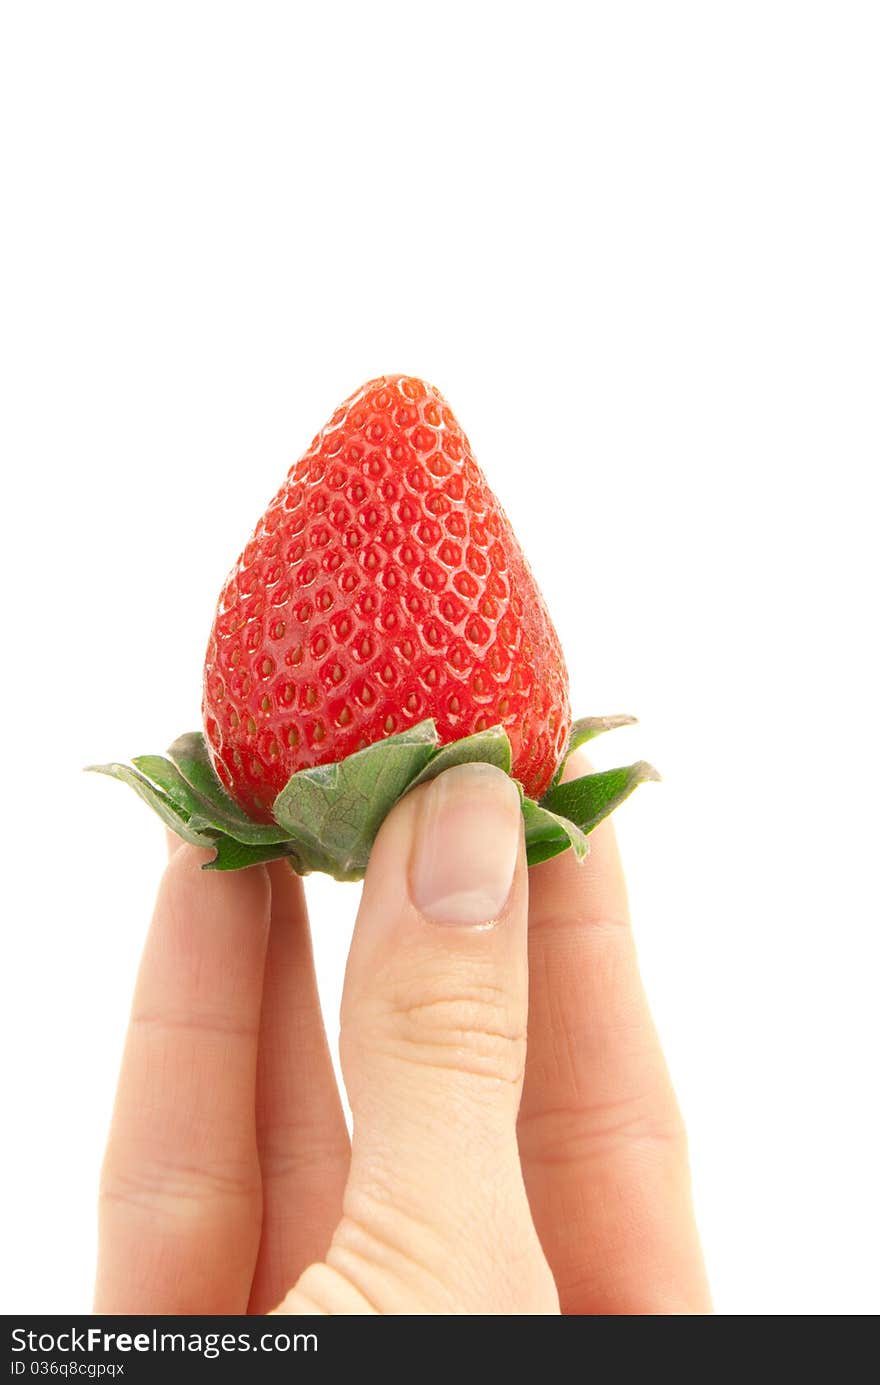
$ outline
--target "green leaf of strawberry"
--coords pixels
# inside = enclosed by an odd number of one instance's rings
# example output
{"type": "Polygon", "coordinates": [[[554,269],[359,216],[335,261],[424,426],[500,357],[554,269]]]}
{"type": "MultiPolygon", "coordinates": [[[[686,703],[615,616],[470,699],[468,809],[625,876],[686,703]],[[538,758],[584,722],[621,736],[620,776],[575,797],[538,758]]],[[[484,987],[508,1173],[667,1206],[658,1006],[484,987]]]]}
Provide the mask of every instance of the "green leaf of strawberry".
{"type": "Polygon", "coordinates": [[[287,860],[296,873],[305,874],[306,870],[298,856],[289,843],[280,843],[273,845],[249,845],[220,834],[216,841],[216,854],[213,860],[208,862],[202,868],[206,870],[237,870],[276,860],[287,860]]]}
{"type": "MultiPolygon", "coordinates": [[[[129,765],[115,763],[87,766],[89,770],[118,780],[129,785],[158,815],[167,827],[187,842],[194,845],[209,847],[214,845],[213,836],[190,826],[191,815],[181,803],[173,799],[155,782],[150,782],[146,775],[129,765]]],[[[160,761],[161,757],[141,757],[148,762],[160,761]]]]}
{"type": "Polygon", "coordinates": [[[554,786],[541,801],[543,807],[576,824],[583,832],[588,833],[628,797],[639,784],[661,778],[656,770],[644,760],[632,765],[594,773],[554,786]]]}
{"type": "Polygon", "coordinates": [[[578,861],[582,861],[588,853],[589,847],[585,833],[574,823],[554,813],[541,804],[524,797],[522,805],[527,858],[530,867],[541,863],[572,848],[578,861]]]}
{"type": "MultiPolygon", "coordinates": [[[[178,782],[177,794],[186,794],[185,801],[196,825],[214,829],[241,843],[256,846],[267,846],[285,841],[290,836],[280,826],[256,823],[230,798],[220,783],[213,768],[202,733],[188,733],[178,738],[169,749],[170,770],[178,782]]],[[[168,783],[168,770],[162,771],[166,776],[165,784],[149,766],[168,764],[161,757],[140,757],[132,762],[173,795],[168,783]]]]}
{"type": "Polygon", "coordinates": [[[455,741],[438,749],[425,767],[407,788],[413,788],[432,779],[447,769],[467,762],[485,762],[496,766],[507,774],[511,774],[511,746],[503,727],[496,726],[455,741]]]}
{"type": "Polygon", "coordinates": [[[391,736],[336,763],[294,773],[273,804],[275,818],[296,844],[297,852],[307,868],[326,871],[341,880],[362,878],[373,841],[387,813],[426,767],[436,748],[437,736],[433,721],[428,720],[398,735],[391,736]]]}
{"type": "MultiPolygon", "coordinates": [[[[335,763],[294,772],[275,801],[273,824],[254,823],[228,796],[214,773],[202,734],[190,733],[175,740],[166,757],[151,755],[135,757],[131,766],[116,764],[90,767],[130,785],[173,831],[192,844],[214,848],[216,854],[206,869],[232,870],[283,858],[300,874],[321,870],[342,881],[363,878],[374,838],[389,811],[403,795],[453,766],[481,760],[511,773],[511,747],[503,727],[495,727],[440,747],[434,721],[427,719],[407,731],[384,739],[335,763]]],[[[527,856],[530,867],[572,848],[580,861],[588,853],[587,833],[641,782],[659,776],[641,761],[627,768],[595,773],[550,790],[539,803],[521,795],[527,856]]]]}
{"type": "Polygon", "coordinates": [[[573,722],[565,750],[552,781],[551,787],[555,787],[561,778],[568,760],[576,750],[597,736],[613,729],[636,724],[637,719],[629,715],[621,714],[603,717],[581,718],[573,722]]]}

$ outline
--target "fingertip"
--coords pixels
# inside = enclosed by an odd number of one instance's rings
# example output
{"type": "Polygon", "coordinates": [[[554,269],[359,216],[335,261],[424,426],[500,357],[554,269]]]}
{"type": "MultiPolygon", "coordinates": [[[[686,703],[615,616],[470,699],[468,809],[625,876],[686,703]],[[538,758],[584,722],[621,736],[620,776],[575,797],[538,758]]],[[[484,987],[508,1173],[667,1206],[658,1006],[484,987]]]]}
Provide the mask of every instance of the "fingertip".
{"type": "Polygon", "coordinates": [[[185,844],[182,838],[170,829],[165,828],[164,832],[168,857],[171,858],[179,848],[185,844]]]}
{"type": "Polygon", "coordinates": [[[271,890],[270,879],[266,866],[261,864],[234,871],[211,871],[203,868],[214,859],[214,850],[182,842],[169,857],[163,876],[159,898],[179,900],[187,912],[197,911],[200,916],[207,909],[220,911],[225,915],[242,915],[261,919],[268,929],[271,890]]]}
{"type": "Polygon", "coordinates": [[[584,748],[581,747],[574,751],[569,757],[566,763],[561,778],[561,782],[568,782],[594,772],[595,768],[584,748]]]}

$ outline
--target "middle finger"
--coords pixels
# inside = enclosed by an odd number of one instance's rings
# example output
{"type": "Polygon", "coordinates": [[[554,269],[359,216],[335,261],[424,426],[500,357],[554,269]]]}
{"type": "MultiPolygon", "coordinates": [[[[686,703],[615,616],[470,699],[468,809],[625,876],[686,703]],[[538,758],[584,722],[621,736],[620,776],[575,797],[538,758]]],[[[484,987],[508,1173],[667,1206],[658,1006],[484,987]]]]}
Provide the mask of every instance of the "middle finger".
{"type": "Polygon", "coordinates": [[[310,1262],[323,1258],[341,1214],[343,1191],[349,1168],[349,1141],[321,1012],[302,882],[284,861],[268,866],[272,893],[270,936],[264,983],[257,1084],[257,1132],[263,1183],[263,1228],[249,1311],[262,1313],[276,1306],[310,1262]]]}

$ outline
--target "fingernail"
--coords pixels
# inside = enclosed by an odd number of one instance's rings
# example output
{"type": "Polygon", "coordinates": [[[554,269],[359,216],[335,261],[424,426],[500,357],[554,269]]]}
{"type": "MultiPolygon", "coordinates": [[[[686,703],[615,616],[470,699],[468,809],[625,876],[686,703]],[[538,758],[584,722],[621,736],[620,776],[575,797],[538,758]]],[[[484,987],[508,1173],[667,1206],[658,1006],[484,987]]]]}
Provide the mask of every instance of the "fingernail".
{"type": "Polygon", "coordinates": [[[417,909],[431,922],[453,926],[487,926],[500,916],[510,892],[518,854],[521,814],[519,791],[513,781],[496,766],[476,762],[448,769],[425,789],[417,816],[410,872],[411,897],[417,909]]]}

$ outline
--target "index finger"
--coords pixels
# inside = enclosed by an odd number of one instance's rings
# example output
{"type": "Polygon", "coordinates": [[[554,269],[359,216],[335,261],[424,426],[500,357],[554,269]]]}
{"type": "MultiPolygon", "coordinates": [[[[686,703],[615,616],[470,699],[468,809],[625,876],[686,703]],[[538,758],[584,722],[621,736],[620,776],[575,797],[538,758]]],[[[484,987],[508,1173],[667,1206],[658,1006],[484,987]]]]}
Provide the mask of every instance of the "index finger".
{"type": "MultiPolygon", "coordinates": [[[[529,969],[530,979],[528,1051],[518,1133],[523,1169],[534,1221],[558,1286],[564,1314],[622,1314],[705,1312],[709,1305],[702,1258],[692,1211],[685,1131],[640,977],[629,917],[625,883],[612,824],[606,820],[590,836],[591,854],[580,867],[570,851],[530,871],[529,969]]],[[[565,778],[589,772],[585,759],[574,755],[565,778]]]]}

